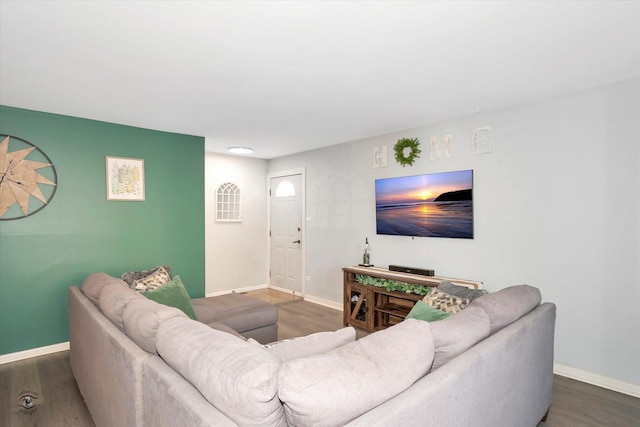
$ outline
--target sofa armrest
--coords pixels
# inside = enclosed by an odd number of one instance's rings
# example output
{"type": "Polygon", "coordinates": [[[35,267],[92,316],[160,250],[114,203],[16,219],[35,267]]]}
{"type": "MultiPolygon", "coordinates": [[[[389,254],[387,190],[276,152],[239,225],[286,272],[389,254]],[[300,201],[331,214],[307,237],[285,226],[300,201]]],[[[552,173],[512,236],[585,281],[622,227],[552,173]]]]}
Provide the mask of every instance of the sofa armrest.
{"type": "Polygon", "coordinates": [[[142,362],[148,358],[155,357],[140,348],[102,314],[98,308],[82,293],[80,289],[74,286],[68,289],[69,302],[70,365],[78,386],[96,426],[142,426],[142,362]]]}

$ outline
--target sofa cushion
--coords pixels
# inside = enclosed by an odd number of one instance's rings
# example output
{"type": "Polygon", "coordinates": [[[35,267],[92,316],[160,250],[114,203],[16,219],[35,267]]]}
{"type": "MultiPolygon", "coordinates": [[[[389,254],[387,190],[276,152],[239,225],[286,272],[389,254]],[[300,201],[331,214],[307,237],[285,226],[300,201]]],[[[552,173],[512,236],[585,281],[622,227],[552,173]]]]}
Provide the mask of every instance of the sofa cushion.
{"type": "Polygon", "coordinates": [[[221,322],[240,333],[265,326],[276,324],[278,317],[278,312],[276,307],[263,301],[238,293],[231,293],[213,297],[192,299],[192,304],[198,318],[202,323],[209,324],[215,322],[221,322]]]}
{"type": "Polygon", "coordinates": [[[285,424],[283,409],[277,394],[277,374],[281,364],[279,360],[264,349],[246,342],[230,334],[213,329],[201,323],[182,318],[172,318],[162,322],[158,330],[156,346],[159,355],[173,368],[196,387],[208,401],[239,425],[262,425],[277,426],[285,424]]]}
{"type": "Polygon", "coordinates": [[[181,310],[193,320],[197,320],[197,317],[192,305],[190,297],[183,284],[180,278],[177,274],[170,282],[159,288],[141,293],[145,296],[145,297],[158,303],[177,308],[181,310]]]}
{"type": "Polygon", "coordinates": [[[461,286],[453,284],[449,281],[442,281],[437,287],[437,289],[450,295],[456,296],[460,298],[467,299],[470,301],[488,293],[485,289],[472,289],[465,286],[461,286]]]}
{"type": "Polygon", "coordinates": [[[456,313],[462,310],[469,304],[469,300],[450,295],[435,288],[433,288],[423,299],[424,303],[438,309],[448,313],[456,313]]]}
{"type": "Polygon", "coordinates": [[[99,302],[100,294],[105,286],[110,283],[118,283],[123,286],[127,287],[126,283],[118,279],[103,272],[91,273],[84,281],[81,287],[83,294],[97,306],[99,302]]]}
{"type": "Polygon", "coordinates": [[[133,281],[130,286],[133,289],[139,292],[146,292],[155,290],[163,286],[168,283],[172,280],[170,273],[162,266],[161,266],[156,269],[151,274],[147,276],[133,281]]]}
{"type": "Polygon", "coordinates": [[[230,327],[220,322],[214,322],[209,324],[208,325],[208,326],[214,329],[231,334],[245,341],[248,339],[230,327]]]}
{"type": "Polygon", "coordinates": [[[452,313],[448,313],[438,309],[426,304],[422,301],[417,301],[416,303],[409,313],[407,314],[406,319],[411,318],[426,321],[432,322],[444,319],[452,315],[452,313]]]}
{"type": "Polygon", "coordinates": [[[307,426],[333,426],[342,425],[400,393],[429,371],[433,358],[433,341],[429,322],[409,319],[387,329],[379,331],[326,353],[305,358],[291,360],[283,363],[278,378],[279,395],[284,406],[288,425],[307,426]]]}
{"type": "Polygon", "coordinates": [[[113,282],[104,286],[102,292],[100,293],[99,308],[104,315],[121,330],[124,330],[123,319],[123,314],[127,304],[131,301],[138,298],[143,298],[140,294],[117,282],[113,282]]]}
{"type": "Polygon", "coordinates": [[[163,268],[168,273],[170,278],[172,278],[171,270],[169,266],[165,265],[160,265],[150,269],[141,271],[137,271],[127,272],[123,273],[120,278],[124,281],[130,286],[131,286],[133,282],[137,280],[142,279],[152,274],[161,268],[163,268]]]}
{"type": "Polygon", "coordinates": [[[355,341],[356,337],[355,329],[352,327],[347,327],[331,332],[321,332],[268,344],[264,345],[253,339],[247,339],[250,343],[268,349],[266,350],[283,361],[296,359],[324,353],[351,342],[355,341]]]}
{"type": "Polygon", "coordinates": [[[433,323],[431,327],[434,343],[434,358],[432,370],[437,369],[490,335],[490,321],[488,315],[482,308],[469,306],[464,310],[441,321],[433,323]]]}
{"type": "Polygon", "coordinates": [[[156,336],[159,325],[163,320],[175,317],[187,317],[184,312],[176,308],[160,304],[146,298],[140,298],[130,301],[126,306],[123,313],[123,320],[124,330],[127,336],[139,346],[149,353],[156,353],[156,336]]]}
{"type": "Polygon", "coordinates": [[[484,309],[488,315],[491,323],[491,334],[495,333],[524,315],[540,304],[541,296],[538,289],[527,285],[519,285],[506,288],[499,291],[487,294],[474,300],[470,305],[480,307],[484,309]]]}

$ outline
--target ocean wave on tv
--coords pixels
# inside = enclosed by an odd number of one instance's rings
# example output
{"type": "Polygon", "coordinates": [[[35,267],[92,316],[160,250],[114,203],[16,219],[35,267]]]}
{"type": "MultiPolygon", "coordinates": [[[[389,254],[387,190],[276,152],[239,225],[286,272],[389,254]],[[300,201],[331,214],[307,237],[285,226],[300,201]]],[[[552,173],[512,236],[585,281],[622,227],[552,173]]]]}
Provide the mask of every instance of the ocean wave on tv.
{"type": "Polygon", "coordinates": [[[376,211],[376,225],[378,234],[411,236],[420,237],[440,237],[473,239],[473,206],[471,201],[461,201],[459,202],[431,202],[415,204],[408,204],[384,205],[376,211]]]}

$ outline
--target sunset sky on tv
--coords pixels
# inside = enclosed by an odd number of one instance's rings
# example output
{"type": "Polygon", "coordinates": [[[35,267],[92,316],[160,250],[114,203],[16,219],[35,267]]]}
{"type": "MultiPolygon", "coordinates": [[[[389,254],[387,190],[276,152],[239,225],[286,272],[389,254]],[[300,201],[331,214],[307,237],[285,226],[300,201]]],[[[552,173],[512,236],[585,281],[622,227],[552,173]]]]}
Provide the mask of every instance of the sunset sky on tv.
{"type": "Polygon", "coordinates": [[[376,206],[400,203],[408,203],[427,202],[432,201],[441,194],[448,192],[460,190],[472,189],[472,170],[464,170],[462,171],[448,172],[392,178],[382,179],[376,180],[375,184],[376,196],[376,206]]]}

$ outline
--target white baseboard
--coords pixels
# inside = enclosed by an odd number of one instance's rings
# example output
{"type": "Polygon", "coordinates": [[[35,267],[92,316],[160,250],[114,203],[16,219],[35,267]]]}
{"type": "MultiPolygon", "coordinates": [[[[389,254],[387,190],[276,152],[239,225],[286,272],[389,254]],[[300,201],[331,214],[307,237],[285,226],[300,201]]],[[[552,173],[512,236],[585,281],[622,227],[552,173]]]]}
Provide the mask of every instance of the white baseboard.
{"type": "Polygon", "coordinates": [[[343,305],[344,304],[333,301],[317,297],[310,295],[305,295],[304,300],[310,302],[331,308],[339,311],[343,311],[343,305]]]}
{"type": "Polygon", "coordinates": [[[304,297],[305,296],[301,293],[300,292],[296,293],[296,292],[289,289],[278,287],[277,286],[269,285],[268,288],[276,291],[292,295],[295,295],[300,297],[304,297]]]}
{"type": "Polygon", "coordinates": [[[218,291],[205,294],[205,297],[212,297],[221,295],[225,295],[231,293],[239,293],[252,291],[256,290],[265,289],[269,286],[265,284],[262,285],[258,285],[240,288],[226,290],[222,291],[218,291]]]}
{"type": "Polygon", "coordinates": [[[0,365],[34,357],[58,352],[62,351],[69,350],[70,344],[67,340],[67,342],[60,343],[43,347],[36,348],[8,354],[0,355],[0,365]]]}
{"type": "Polygon", "coordinates": [[[573,379],[600,387],[632,396],[640,398],[640,385],[633,384],[597,374],[560,364],[554,362],[554,373],[558,375],[573,379]]]}

